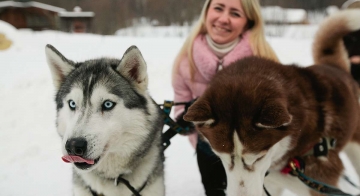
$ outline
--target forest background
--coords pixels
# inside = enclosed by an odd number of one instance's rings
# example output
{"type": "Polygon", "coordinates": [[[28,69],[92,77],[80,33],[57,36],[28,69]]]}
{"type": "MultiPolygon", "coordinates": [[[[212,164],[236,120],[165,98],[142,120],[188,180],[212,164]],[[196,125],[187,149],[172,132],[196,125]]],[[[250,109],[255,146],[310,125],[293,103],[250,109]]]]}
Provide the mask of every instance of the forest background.
{"type": "MultiPolygon", "coordinates": [[[[75,6],[80,6],[83,11],[91,11],[95,13],[95,17],[93,23],[93,33],[105,35],[113,35],[117,30],[135,25],[138,23],[148,22],[154,26],[165,26],[176,25],[181,26],[188,25],[192,25],[199,15],[203,4],[206,0],[35,0],[39,2],[63,8],[71,12],[75,6]]],[[[339,7],[346,1],[344,0],[260,0],[261,6],[279,6],[285,8],[300,8],[311,11],[317,11],[321,12],[331,5],[339,7]]],[[[24,2],[29,0],[19,0],[24,2]]]]}

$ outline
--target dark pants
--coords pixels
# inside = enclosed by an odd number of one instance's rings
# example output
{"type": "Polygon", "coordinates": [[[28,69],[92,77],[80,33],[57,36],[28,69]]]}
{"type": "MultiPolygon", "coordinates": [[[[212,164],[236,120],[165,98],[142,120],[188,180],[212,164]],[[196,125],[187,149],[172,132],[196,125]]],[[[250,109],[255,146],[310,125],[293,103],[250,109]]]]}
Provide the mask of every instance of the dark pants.
{"type": "Polygon", "coordinates": [[[198,165],[201,174],[202,182],[204,186],[206,195],[209,196],[226,196],[225,192],[227,184],[226,173],[221,161],[214,153],[208,143],[205,142],[198,138],[198,142],[196,148],[198,165]]]}
{"type": "Polygon", "coordinates": [[[360,84],[360,64],[351,64],[351,74],[356,81],[360,84]]]}

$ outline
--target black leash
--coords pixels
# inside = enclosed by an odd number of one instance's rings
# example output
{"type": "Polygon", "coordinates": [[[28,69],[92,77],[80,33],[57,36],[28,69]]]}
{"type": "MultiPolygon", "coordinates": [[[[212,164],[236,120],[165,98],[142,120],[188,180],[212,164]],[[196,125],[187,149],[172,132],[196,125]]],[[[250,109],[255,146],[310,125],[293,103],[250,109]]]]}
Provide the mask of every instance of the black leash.
{"type": "Polygon", "coordinates": [[[174,106],[181,105],[185,105],[185,106],[190,104],[194,102],[193,101],[187,102],[178,102],[176,103],[172,101],[165,100],[164,103],[165,104],[159,104],[159,107],[162,109],[163,113],[164,124],[168,125],[170,127],[163,133],[162,138],[162,144],[164,148],[164,150],[171,144],[170,139],[176,135],[176,134],[180,133],[187,134],[185,133],[189,132],[189,127],[182,127],[177,123],[169,116],[172,108],[174,106]]]}

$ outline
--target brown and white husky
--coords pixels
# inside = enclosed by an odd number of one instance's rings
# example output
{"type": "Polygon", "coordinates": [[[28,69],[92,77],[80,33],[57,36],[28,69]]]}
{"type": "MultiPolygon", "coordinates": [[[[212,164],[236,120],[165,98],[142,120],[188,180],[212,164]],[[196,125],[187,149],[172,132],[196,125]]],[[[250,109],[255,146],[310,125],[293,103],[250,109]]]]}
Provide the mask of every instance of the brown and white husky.
{"type": "Polygon", "coordinates": [[[336,187],[344,168],[339,153],[344,149],[352,162],[358,174],[360,174],[360,160],[359,99],[358,85],[349,74],[349,60],[341,38],[349,32],[360,29],[360,10],[347,10],[327,18],[320,27],[314,42],[314,58],[316,65],[303,68],[293,65],[285,66],[272,61],[256,57],[252,57],[241,60],[221,71],[215,76],[205,92],[189,109],[183,119],[193,122],[198,130],[209,143],[214,151],[220,158],[226,170],[228,183],[227,196],[260,196],[264,194],[263,183],[272,195],[280,195],[283,190],[288,189],[298,195],[322,195],[304,185],[297,177],[281,173],[287,165],[289,160],[295,157],[301,157],[305,165],[304,173],[309,177],[336,187]],[[267,170],[270,174],[265,177],[267,170]]]}

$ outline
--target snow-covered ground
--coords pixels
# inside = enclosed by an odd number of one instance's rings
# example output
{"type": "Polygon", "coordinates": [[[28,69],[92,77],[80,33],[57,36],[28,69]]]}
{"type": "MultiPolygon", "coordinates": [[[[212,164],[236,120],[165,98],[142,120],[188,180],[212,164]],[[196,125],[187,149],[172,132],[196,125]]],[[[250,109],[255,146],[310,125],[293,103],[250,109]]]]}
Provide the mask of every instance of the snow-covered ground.
{"type": "MultiPolygon", "coordinates": [[[[49,70],[46,63],[44,49],[46,44],[51,44],[71,60],[80,61],[90,58],[106,56],[121,58],[126,49],[132,45],[137,45],[141,51],[148,65],[149,81],[150,85],[149,90],[154,99],[159,103],[166,99],[172,100],[173,96],[171,84],[171,71],[172,63],[185,38],[178,37],[138,37],[104,36],[88,34],[70,34],[53,31],[34,32],[27,30],[18,31],[7,27],[0,23],[0,33],[5,33],[13,42],[12,47],[5,51],[0,51],[0,151],[3,158],[0,159],[0,196],[30,196],[34,195],[45,196],[58,196],[71,195],[71,166],[61,160],[60,140],[55,129],[55,109],[54,96],[55,92],[53,87],[49,70]]],[[[186,137],[177,135],[173,138],[171,146],[165,151],[166,159],[166,184],[168,196],[204,196],[196,161],[195,153],[186,137]]],[[[312,64],[311,49],[312,39],[268,38],[283,63],[296,63],[302,66],[312,64]]],[[[347,172],[357,183],[353,168],[349,164],[347,160],[343,155],[346,164],[347,172]]],[[[286,191],[283,195],[293,195],[286,191]]],[[[345,190],[350,190],[344,183],[345,190]]]]}

